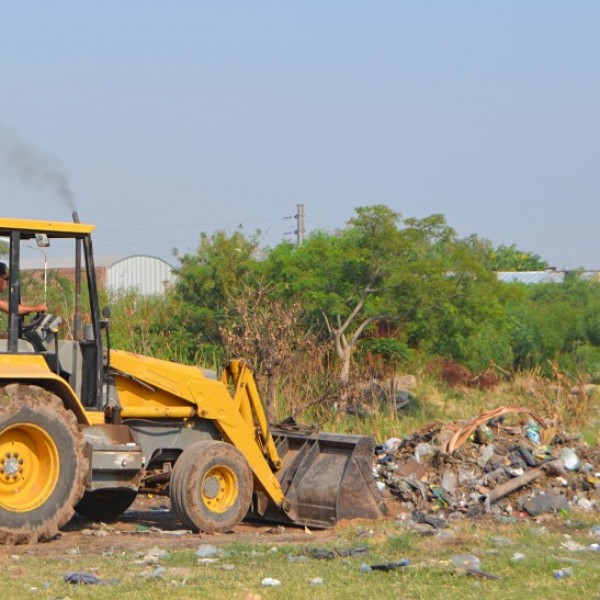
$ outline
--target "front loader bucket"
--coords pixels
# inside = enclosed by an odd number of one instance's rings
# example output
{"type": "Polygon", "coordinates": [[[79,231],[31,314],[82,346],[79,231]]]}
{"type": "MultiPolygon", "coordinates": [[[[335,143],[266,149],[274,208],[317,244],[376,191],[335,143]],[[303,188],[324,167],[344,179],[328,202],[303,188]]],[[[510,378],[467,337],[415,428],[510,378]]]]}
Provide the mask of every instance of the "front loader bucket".
{"type": "Polygon", "coordinates": [[[271,431],[283,466],[276,474],[284,493],[285,501],[283,507],[286,514],[294,523],[323,528],[330,527],[340,520],[361,518],[366,519],[381,518],[387,514],[387,510],[373,476],[374,439],[364,436],[327,433],[304,433],[272,427],[271,431]]]}

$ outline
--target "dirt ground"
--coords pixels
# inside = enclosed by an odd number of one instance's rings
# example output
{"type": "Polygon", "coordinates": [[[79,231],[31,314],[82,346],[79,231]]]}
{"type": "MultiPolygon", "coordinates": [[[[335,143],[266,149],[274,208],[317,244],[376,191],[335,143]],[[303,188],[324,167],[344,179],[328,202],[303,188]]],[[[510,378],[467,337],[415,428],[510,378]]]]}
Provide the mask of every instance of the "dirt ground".
{"type": "Polygon", "coordinates": [[[3,553],[36,556],[52,557],[71,552],[82,554],[99,555],[109,552],[123,552],[134,549],[143,549],[158,546],[167,549],[196,549],[202,542],[216,545],[232,542],[298,542],[334,539],[335,535],[333,530],[312,530],[308,533],[304,527],[282,526],[273,523],[255,522],[245,522],[236,527],[234,532],[223,534],[199,534],[184,530],[182,525],[170,510],[168,497],[152,497],[140,494],[130,509],[125,512],[119,520],[105,524],[93,522],[77,515],[64,527],[58,537],[48,542],[31,545],[25,545],[6,547],[3,553]]]}

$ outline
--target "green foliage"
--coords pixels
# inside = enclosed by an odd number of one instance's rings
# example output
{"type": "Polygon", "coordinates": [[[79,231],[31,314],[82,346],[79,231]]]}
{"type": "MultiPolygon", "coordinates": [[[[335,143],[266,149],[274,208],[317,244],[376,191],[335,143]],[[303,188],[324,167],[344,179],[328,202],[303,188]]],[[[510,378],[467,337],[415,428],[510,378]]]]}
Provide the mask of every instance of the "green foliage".
{"type": "Polygon", "coordinates": [[[225,307],[231,294],[235,292],[241,284],[251,281],[259,265],[257,258],[258,242],[256,237],[248,238],[240,229],[230,235],[223,231],[219,231],[212,235],[202,234],[196,254],[186,254],[180,257],[180,266],[176,271],[179,278],[175,290],[175,296],[178,302],[178,310],[173,316],[174,328],[177,332],[182,352],[192,361],[200,345],[205,344],[220,345],[222,342],[218,328],[223,324],[225,307]]]}
{"type": "MultiPolygon", "coordinates": [[[[264,373],[271,373],[270,386],[277,381],[278,390],[295,390],[286,396],[302,397],[294,406],[306,405],[316,397],[338,397],[333,381],[341,383],[361,372],[361,365],[387,373],[438,358],[450,359],[477,373],[492,363],[507,371],[542,367],[549,374],[552,361],[574,373],[586,372],[595,377],[600,374],[597,358],[600,340],[600,284],[572,276],[563,284],[524,285],[499,283],[495,270],[538,270],[548,266],[539,256],[504,244],[495,248],[490,242],[475,235],[461,239],[440,214],[420,219],[403,217],[385,205],[358,207],[352,220],[335,232],[314,231],[300,248],[286,241],[259,254],[257,236],[246,236],[243,231],[202,234],[196,251],[179,257],[179,282],[164,300],[127,297],[114,299],[113,336],[124,347],[180,361],[218,365],[225,359],[225,349],[242,352],[264,373]],[[300,307],[302,316],[286,326],[295,336],[313,340],[310,352],[293,343],[287,350],[273,336],[291,312],[284,307],[300,307]],[[318,383],[306,374],[320,372],[318,383]],[[272,365],[281,365],[276,376],[272,365]],[[268,297],[261,292],[268,287],[268,297]]],[[[274,388],[270,387],[269,397],[278,401],[274,388]]]]}
{"type": "Polygon", "coordinates": [[[360,341],[359,348],[362,354],[370,354],[375,355],[394,365],[398,365],[407,359],[409,354],[409,350],[406,343],[394,337],[383,337],[379,338],[371,338],[360,341]]]}
{"type": "Polygon", "coordinates": [[[517,249],[516,244],[508,245],[502,244],[495,248],[490,241],[473,234],[465,240],[471,248],[478,256],[487,269],[493,271],[542,271],[549,268],[549,264],[538,255],[534,253],[517,249]]]}
{"type": "Polygon", "coordinates": [[[520,301],[508,305],[514,360],[513,367],[517,369],[530,369],[539,365],[548,373],[549,361],[556,361],[573,371],[587,372],[587,361],[577,359],[579,348],[589,348],[598,347],[599,334],[598,317],[600,313],[600,283],[582,280],[578,277],[567,278],[564,284],[540,284],[533,286],[520,285],[522,296],[520,301]]]}
{"type": "Polygon", "coordinates": [[[185,362],[187,358],[181,350],[178,331],[174,330],[174,315],[179,308],[178,299],[169,293],[165,295],[143,295],[134,290],[126,290],[113,295],[110,300],[111,310],[111,341],[112,347],[158,358],[185,362]]]}
{"type": "Polygon", "coordinates": [[[487,259],[487,265],[489,269],[496,271],[541,271],[549,268],[549,264],[538,255],[534,253],[517,249],[515,243],[509,246],[503,245],[499,245],[496,249],[491,251],[487,259]]]}

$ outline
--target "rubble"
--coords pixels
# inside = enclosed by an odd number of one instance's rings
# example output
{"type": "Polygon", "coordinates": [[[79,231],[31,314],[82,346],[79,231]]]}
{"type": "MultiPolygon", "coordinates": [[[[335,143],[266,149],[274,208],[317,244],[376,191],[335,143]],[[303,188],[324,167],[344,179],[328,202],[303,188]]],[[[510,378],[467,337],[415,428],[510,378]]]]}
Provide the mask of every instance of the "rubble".
{"type": "Polygon", "coordinates": [[[375,448],[374,471],[378,487],[401,503],[403,514],[411,514],[411,521],[433,529],[441,525],[427,522],[425,516],[435,512],[447,518],[470,517],[491,513],[497,518],[536,517],[545,513],[563,513],[575,507],[581,510],[598,510],[600,506],[600,449],[588,446],[579,434],[561,432],[552,424],[534,415],[529,409],[521,407],[500,407],[479,415],[469,421],[449,424],[437,423],[402,438],[391,438],[375,448]]]}

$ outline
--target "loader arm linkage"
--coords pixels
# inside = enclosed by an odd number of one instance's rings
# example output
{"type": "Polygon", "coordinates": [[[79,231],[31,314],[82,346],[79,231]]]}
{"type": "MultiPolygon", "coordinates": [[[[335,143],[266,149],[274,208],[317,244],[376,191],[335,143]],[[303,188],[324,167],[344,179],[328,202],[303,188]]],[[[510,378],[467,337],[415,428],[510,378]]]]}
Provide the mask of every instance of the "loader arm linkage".
{"type": "Polygon", "coordinates": [[[248,427],[252,428],[256,425],[256,441],[266,453],[274,470],[279,470],[282,465],[282,461],[276,448],[270,431],[268,422],[252,371],[244,361],[238,360],[231,360],[223,371],[222,380],[225,385],[231,384],[234,388],[234,403],[248,427]]]}
{"type": "Polygon", "coordinates": [[[121,417],[125,420],[131,418],[198,418],[212,420],[225,440],[235,446],[245,457],[259,486],[278,507],[283,507],[284,495],[274,470],[282,466],[269,431],[266,418],[251,371],[242,361],[231,361],[224,372],[222,381],[205,377],[200,369],[117,350],[111,350],[111,367],[116,370],[115,381],[121,405],[121,417]],[[235,390],[233,397],[229,393],[227,383],[233,386],[235,390]],[[119,376],[119,372],[131,377],[119,376]],[[148,386],[156,391],[150,393],[148,386]]]}

